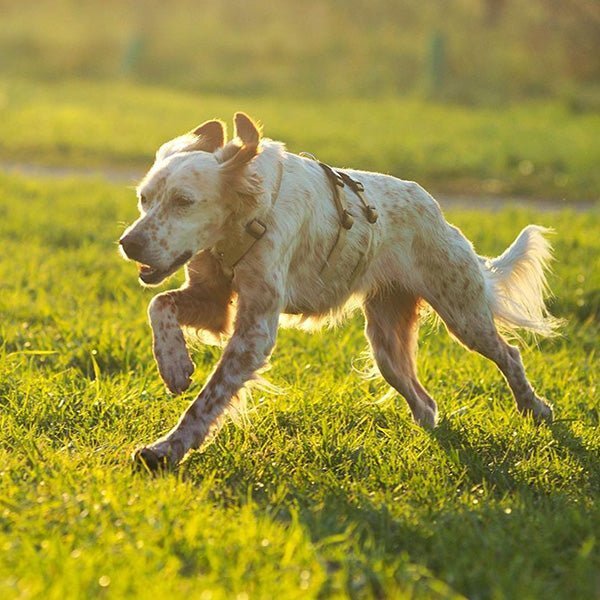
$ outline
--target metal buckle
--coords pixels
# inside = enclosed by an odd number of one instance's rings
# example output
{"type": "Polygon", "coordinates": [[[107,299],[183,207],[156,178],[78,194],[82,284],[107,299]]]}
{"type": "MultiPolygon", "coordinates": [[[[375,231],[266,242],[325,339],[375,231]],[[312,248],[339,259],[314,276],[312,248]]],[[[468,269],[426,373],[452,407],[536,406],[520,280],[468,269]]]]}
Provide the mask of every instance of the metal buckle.
{"type": "Polygon", "coordinates": [[[366,205],[366,215],[368,222],[372,224],[376,222],[378,219],[378,213],[377,209],[373,206],[372,205],[368,205],[367,207],[366,205]]]}
{"type": "Polygon", "coordinates": [[[352,215],[350,214],[348,210],[344,210],[342,219],[341,223],[344,228],[348,230],[351,229],[354,223],[354,219],[352,215]]]}
{"type": "Polygon", "coordinates": [[[265,234],[266,230],[266,225],[257,219],[253,219],[253,220],[247,223],[245,227],[246,232],[257,240],[261,239],[264,234],[265,234]]]}

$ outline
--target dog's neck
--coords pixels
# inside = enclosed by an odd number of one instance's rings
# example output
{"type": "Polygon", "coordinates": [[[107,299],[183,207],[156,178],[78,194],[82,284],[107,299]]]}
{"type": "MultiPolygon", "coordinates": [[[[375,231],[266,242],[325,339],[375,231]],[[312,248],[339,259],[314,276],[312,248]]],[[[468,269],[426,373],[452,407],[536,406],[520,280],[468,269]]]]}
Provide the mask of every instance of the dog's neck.
{"type": "Polygon", "coordinates": [[[255,160],[255,175],[261,180],[261,189],[258,195],[251,198],[245,198],[240,194],[240,207],[245,207],[240,210],[234,212],[225,224],[222,237],[212,249],[213,254],[219,259],[227,276],[232,278],[234,268],[263,236],[267,230],[268,215],[278,198],[283,181],[284,172],[285,152],[283,144],[267,140],[260,154],[255,160]]]}

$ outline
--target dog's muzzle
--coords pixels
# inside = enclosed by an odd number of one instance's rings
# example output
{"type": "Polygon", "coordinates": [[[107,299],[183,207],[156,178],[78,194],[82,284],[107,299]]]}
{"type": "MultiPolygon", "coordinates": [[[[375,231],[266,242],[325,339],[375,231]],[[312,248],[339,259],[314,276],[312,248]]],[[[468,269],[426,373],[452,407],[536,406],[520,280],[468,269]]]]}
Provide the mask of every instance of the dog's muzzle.
{"type": "Polygon", "coordinates": [[[144,283],[150,285],[156,285],[174,273],[192,257],[192,252],[187,251],[182,254],[166,269],[161,269],[143,264],[138,263],[139,279],[144,283]]]}
{"type": "Polygon", "coordinates": [[[144,283],[150,285],[156,285],[172,274],[189,260],[193,255],[191,251],[187,251],[178,256],[168,268],[161,268],[147,264],[145,262],[147,255],[144,243],[140,239],[140,237],[131,232],[120,238],[119,243],[125,256],[129,259],[136,261],[138,265],[139,279],[144,283]]]}

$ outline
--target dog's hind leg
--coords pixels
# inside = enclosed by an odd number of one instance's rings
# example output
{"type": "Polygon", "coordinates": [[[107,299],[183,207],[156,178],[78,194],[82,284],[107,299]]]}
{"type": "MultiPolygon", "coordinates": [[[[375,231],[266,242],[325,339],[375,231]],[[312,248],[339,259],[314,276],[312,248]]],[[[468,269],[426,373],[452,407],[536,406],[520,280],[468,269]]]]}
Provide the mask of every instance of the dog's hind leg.
{"type": "Polygon", "coordinates": [[[188,268],[189,281],[180,289],[159,294],[152,299],[148,308],[148,315],[153,334],[153,351],[161,377],[170,391],[175,394],[181,393],[189,387],[194,367],[188,352],[183,332],[181,328],[185,326],[201,330],[206,330],[215,335],[228,332],[231,326],[232,312],[231,298],[232,294],[230,281],[223,275],[216,260],[207,253],[202,253],[190,261],[188,268]]]}
{"type": "Polygon", "coordinates": [[[383,377],[392,386],[405,398],[412,412],[414,420],[424,427],[431,428],[435,426],[437,417],[437,405],[418,380],[415,365],[417,346],[418,320],[418,298],[409,293],[396,289],[378,294],[368,299],[364,305],[366,320],[366,334],[370,344],[375,361],[383,377]]]}
{"type": "MultiPolygon", "coordinates": [[[[450,330],[464,345],[491,360],[496,364],[504,376],[510,387],[519,410],[522,414],[531,414],[536,421],[552,420],[552,410],[545,400],[537,396],[525,373],[520,353],[518,348],[507,343],[498,332],[490,313],[485,311],[475,311],[470,315],[468,328],[463,325],[464,316],[456,321],[450,313],[439,312],[450,330]]],[[[468,314],[468,307],[462,309],[468,314]]]]}
{"type": "Polygon", "coordinates": [[[552,409],[543,399],[537,396],[526,375],[518,348],[507,343],[498,332],[484,289],[483,279],[477,264],[464,264],[462,269],[453,270],[448,264],[444,273],[430,280],[430,292],[425,295],[426,299],[446,324],[450,332],[468,348],[477,352],[496,363],[506,379],[512,391],[519,411],[524,414],[531,414],[536,421],[552,420],[552,409]]]}

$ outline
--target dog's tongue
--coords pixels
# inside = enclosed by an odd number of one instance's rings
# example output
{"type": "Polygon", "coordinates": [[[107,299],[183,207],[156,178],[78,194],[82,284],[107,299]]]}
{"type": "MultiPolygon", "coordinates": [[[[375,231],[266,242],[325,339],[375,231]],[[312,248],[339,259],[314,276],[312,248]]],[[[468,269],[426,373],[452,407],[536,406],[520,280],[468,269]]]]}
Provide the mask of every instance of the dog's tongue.
{"type": "Polygon", "coordinates": [[[138,270],[141,276],[142,275],[148,275],[155,271],[155,268],[149,266],[141,263],[138,263],[138,270]]]}
{"type": "Polygon", "coordinates": [[[138,266],[138,275],[140,279],[146,283],[153,283],[156,277],[157,273],[157,269],[153,267],[139,263],[138,266]]]}

